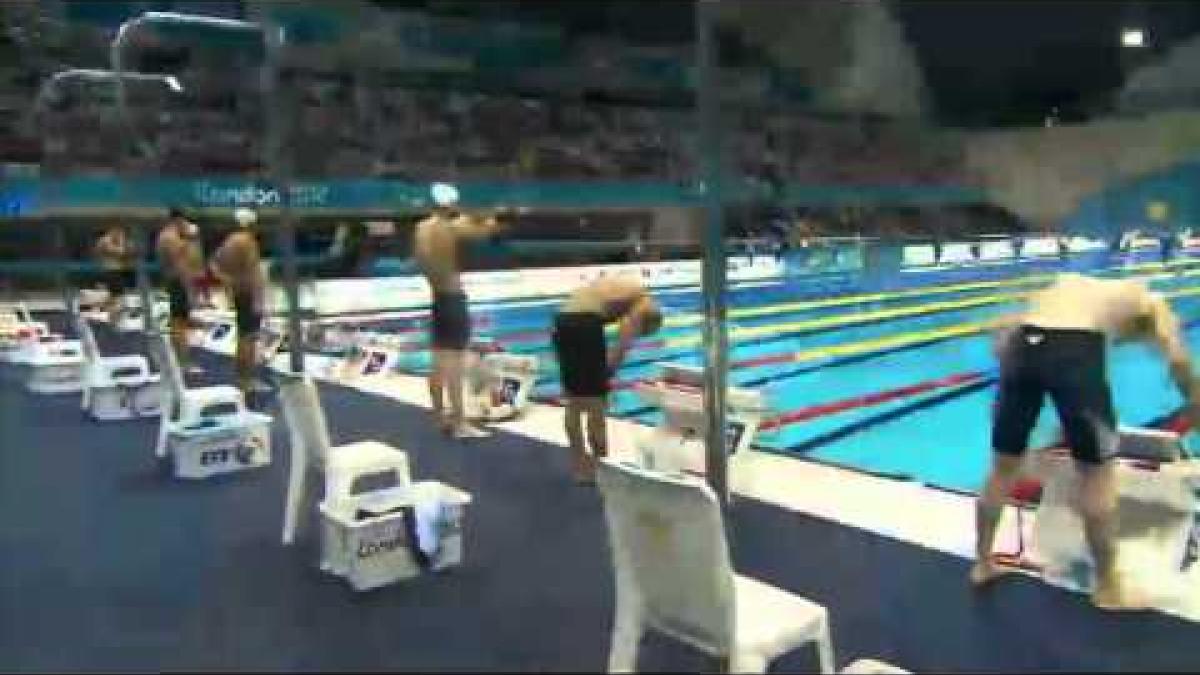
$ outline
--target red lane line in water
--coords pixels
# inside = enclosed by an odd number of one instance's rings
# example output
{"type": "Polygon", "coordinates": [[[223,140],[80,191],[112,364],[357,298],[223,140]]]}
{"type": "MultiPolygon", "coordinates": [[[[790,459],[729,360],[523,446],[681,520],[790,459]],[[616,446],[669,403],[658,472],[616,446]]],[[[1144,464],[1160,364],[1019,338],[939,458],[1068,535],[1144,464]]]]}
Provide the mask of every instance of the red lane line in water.
{"type": "Polygon", "coordinates": [[[740,369],[794,362],[795,358],[794,352],[780,352],[733,362],[729,364],[730,369],[740,369]]]}
{"type": "Polygon", "coordinates": [[[936,390],[975,382],[987,376],[984,372],[962,373],[892,389],[821,404],[807,406],[764,421],[760,426],[760,430],[770,430],[820,417],[860,408],[868,407],[936,390]]]}

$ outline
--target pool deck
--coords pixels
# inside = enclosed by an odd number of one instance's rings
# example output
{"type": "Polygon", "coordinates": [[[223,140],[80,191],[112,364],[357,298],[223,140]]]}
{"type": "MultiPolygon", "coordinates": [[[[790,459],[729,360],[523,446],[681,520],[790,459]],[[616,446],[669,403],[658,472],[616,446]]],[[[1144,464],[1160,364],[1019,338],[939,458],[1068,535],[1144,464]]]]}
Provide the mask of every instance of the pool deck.
{"type": "MultiPolygon", "coordinates": [[[[151,456],[153,423],[101,424],[80,420],[75,396],[39,397],[8,386],[0,390],[0,418],[16,443],[0,455],[6,555],[1,561],[0,660],[17,670],[365,670],[594,671],[604,666],[613,593],[603,518],[595,489],[575,487],[569,477],[559,408],[534,404],[523,418],[497,425],[495,437],[472,443],[447,441],[430,426],[423,378],[393,374],[321,385],[334,443],[377,438],[410,452],[417,473],[463,487],[477,498],[468,529],[469,555],[454,574],[358,595],[318,573],[308,551],[279,546],[278,527],[289,453],[284,419],[273,401],[276,459],[270,467],[227,480],[188,484],[159,476],[151,456]]],[[[1098,612],[1082,598],[1027,577],[1006,581],[1000,593],[972,593],[965,582],[972,537],[970,497],[782,456],[750,451],[731,467],[735,499],[726,518],[737,569],[828,606],[840,665],[859,657],[880,658],[916,672],[1195,671],[1195,623],[1174,618],[1198,614],[1174,610],[1119,616],[1098,612]]],[[[663,640],[648,639],[639,668],[651,672],[704,671],[713,666],[663,640]]],[[[612,419],[613,454],[628,455],[640,425],[612,419]]],[[[196,353],[208,383],[229,381],[229,359],[196,353]]],[[[811,655],[802,650],[773,665],[776,672],[811,672],[811,655]]],[[[98,331],[105,351],[128,348],[134,336],[98,331]]]]}
{"type": "MultiPolygon", "coordinates": [[[[968,560],[974,559],[974,536],[975,498],[927,486],[911,481],[877,477],[851,470],[753,449],[730,463],[730,486],[735,498],[747,498],[968,560]]],[[[562,423],[563,413],[559,407],[533,403],[519,419],[491,425],[499,430],[533,439],[567,451],[562,423]]],[[[412,406],[430,409],[424,378],[394,373],[341,381],[342,385],[412,406]]],[[[1200,565],[1193,565],[1187,575],[1151,594],[1157,609],[1187,619],[1200,622],[1200,565]]],[[[621,419],[609,418],[610,456],[633,459],[636,455],[634,441],[648,430],[645,426],[621,419]]],[[[1016,550],[1016,521],[1013,509],[1007,509],[997,537],[997,551],[1016,550]]],[[[1079,592],[1079,587],[1067,580],[1050,580],[1029,572],[1024,573],[1060,587],[1079,592]]],[[[698,456],[689,469],[703,473],[703,457],[698,456]]],[[[1025,518],[1026,541],[1030,541],[1033,518],[1025,518]]],[[[487,439],[472,442],[485,447],[487,439]]]]}

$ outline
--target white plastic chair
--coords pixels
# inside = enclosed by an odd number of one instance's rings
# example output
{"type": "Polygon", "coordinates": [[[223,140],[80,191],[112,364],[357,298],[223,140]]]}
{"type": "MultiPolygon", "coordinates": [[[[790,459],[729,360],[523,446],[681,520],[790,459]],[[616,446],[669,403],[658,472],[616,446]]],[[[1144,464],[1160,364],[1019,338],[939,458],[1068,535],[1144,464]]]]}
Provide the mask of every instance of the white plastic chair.
{"type": "Polygon", "coordinates": [[[772,659],[808,642],[816,643],[822,673],[834,673],[834,659],[826,608],[776,587],[733,573],[717,496],[702,479],[679,474],[665,474],[606,459],[598,467],[598,482],[604,501],[617,588],[616,609],[608,672],[633,672],[641,638],[647,629],[656,630],[715,656],[727,659],[732,672],[764,672],[772,659]]]}
{"type": "Polygon", "coordinates": [[[100,353],[96,339],[89,322],[80,312],[73,312],[73,318],[81,346],[84,362],[81,407],[84,411],[90,408],[93,389],[110,387],[120,383],[130,382],[139,384],[156,380],[151,374],[148,360],[142,355],[126,355],[104,356],[100,353]]]}
{"type": "Polygon", "coordinates": [[[213,408],[232,407],[240,414],[247,412],[243,393],[233,386],[221,385],[193,388],[187,388],[168,333],[160,333],[154,335],[151,349],[166,385],[163,392],[161,420],[155,451],[156,457],[162,458],[167,455],[168,438],[172,428],[198,424],[213,408]]]}
{"type": "Polygon", "coordinates": [[[317,470],[325,477],[325,493],[327,498],[349,494],[356,479],[361,475],[391,470],[397,471],[398,483],[407,484],[410,480],[406,452],[376,441],[363,441],[337,446],[331,445],[327,424],[316,387],[310,376],[287,373],[281,376],[280,396],[290,436],[291,456],[282,535],[283,544],[290,545],[294,541],[302,502],[306,492],[306,475],[311,467],[317,470]]]}

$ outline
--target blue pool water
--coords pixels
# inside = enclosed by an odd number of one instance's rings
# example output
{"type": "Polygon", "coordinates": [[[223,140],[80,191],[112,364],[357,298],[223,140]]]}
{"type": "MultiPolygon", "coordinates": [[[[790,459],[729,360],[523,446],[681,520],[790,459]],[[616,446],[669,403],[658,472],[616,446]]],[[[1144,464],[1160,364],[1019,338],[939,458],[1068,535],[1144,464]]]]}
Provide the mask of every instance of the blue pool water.
{"type": "MultiPolygon", "coordinates": [[[[982,482],[989,458],[990,419],[994,389],[990,379],[995,367],[989,335],[974,333],[904,346],[871,343],[986,320],[1019,308],[1018,301],[995,296],[1029,290],[1037,281],[1020,280],[1064,269],[1147,278],[1152,287],[1168,293],[1200,286],[1200,276],[1166,274],[1146,265],[1154,256],[1110,258],[1103,256],[908,274],[889,282],[890,290],[904,290],[900,297],[811,309],[793,309],[752,317],[731,316],[728,327],[780,328],[746,340],[731,339],[729,361],[861,343],[860,353],[733,369],[730,384],[763,388],[774,411],[782,413],[967,373],[981,373],[979,381],[935,389],[876,405],[855,407],[762,432],[757,441],[762,448],[863,470],[910,476],[931,485],[974,493],[982,482]],[[984,280],[1007,281],[1004,285],[946,292],[943,287],[984,280]],[[861,315],[898,310],[920,313],[862,322],[861,315]],[[961,308],[939,308],[935,303],[962,303],[976,298],[987,303],[961,308]],[[826,318],[833,322],[819,327],[785,325],[826,318]],[[1132,263],[1142,266],[1133,270],[1121,268],[1132,263]]],[[[1120,346],[1112,351],[1109,374],[1122,424],[1144,425],[1175,410],[1180,403],[1163,366],[1144,346],[1120,346]]],[[[770,285],[731,290],[729,296],[730,311],[872,292],[848,274],[820,279],[789,279],[770,285]]],[[[699,345],[688,340],[699,334],[699,324],[666,329],[652,339],[667,343],[632,352],[617,376],[618,382],[655,377],[664,361],[700,365],[699,345]]],[[[539,305],[508,308],[494,304],[484,311],[488,325],[482,333],[502,340],[511,333],[548,330],[557,301],[539,305]]],[[[509,350],[540,355],[543,364],[535,396],[552,397],[559,393],[556,366],[547,333],[509,345],[509,350]]],[[[612,414],[654,424],[659,415],[628,389],[612,394],[612,414]]],[[[698,292],[677,289],[659,296],[671,317],[700,311],[698,292]]],[[[1057,426],[1052,407],[1047,404],[1033,438],[1034,447],[1053,442],[1057,426]]],[[[1200,323],[1200,294],[1172,300],[1183,321],[1200,323]]],[[[401,365],[417,372],[428,366],[428,355],[413,353],[401,365]]],[[[1200,325],[1188,326],[1187,337],[1192,348],[1200,349],[1200,325]]]]}

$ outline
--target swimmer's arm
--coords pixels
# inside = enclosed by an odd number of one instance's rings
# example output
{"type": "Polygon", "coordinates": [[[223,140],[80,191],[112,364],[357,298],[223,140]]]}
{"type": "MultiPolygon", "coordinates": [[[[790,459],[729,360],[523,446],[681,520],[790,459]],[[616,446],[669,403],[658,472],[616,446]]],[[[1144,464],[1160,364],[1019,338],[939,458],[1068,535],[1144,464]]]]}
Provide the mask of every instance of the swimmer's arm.
{"type": "Polygon", "coordinates": [[[241,251],[235,246],[233,238],[226,240],[218,249],[214,254],[209,264],[209,269],[212,273],[223,285],[228,286],[232,284],[233,277],[225,271],[230,268],[231,259],[241,251]]]}
{"type": "Polygon", "coordinates": [[[607,364],[609,377],[613,376],[619,369],[626,355],[640,331],[640,322],[635,316],[630,316],[620,322],[616,343],[610,352],[607,364]]]}
{"type": "Polygon", "coordinates": [[[1200,388],[1193,374],[1191,359],[1182,339],[1182,332],[1177,318],[1165,300],[1157,297],[1150,300],[1154,340],[1168,361],[1171,377],[1181,394],[1190,401],[1200,401],[1200,388]]]}
{"type": "Polygon", "coordinates": [[[503,226],[499,219],[494,215],[485,216],[463,214],[455,223],[455,230],[462,239],[473,241],[485,240],[499,233],[503,226]]]}
{"type": "Polygon", "coordinates": [[[1020,313],[1013,313],[997,318],[992,326],[993,344],[993,351],[996,357],[1002,359],[1006,356],[1008,346],[1013,334],[1021,324],[1024,318],[1024,314],[1020,313]]]}
{"type": "Polygon", "coordinates": [[[172,272],[181,278],[187,278],[190,266],[188,258],[188,248],[186,243],[176,237],[171,237],[160,241],[158,247],[160,256],[169,266],[172,272]]]}

